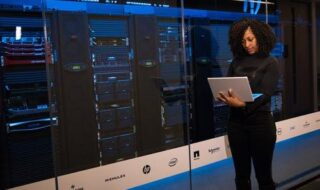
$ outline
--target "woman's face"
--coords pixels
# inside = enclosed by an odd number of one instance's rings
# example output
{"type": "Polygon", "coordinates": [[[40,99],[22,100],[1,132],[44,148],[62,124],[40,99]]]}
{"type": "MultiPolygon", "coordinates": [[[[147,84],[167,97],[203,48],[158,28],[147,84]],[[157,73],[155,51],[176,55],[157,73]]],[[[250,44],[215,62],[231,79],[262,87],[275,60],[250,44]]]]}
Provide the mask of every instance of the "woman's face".
{"type": "Polygon", "coordinates": [[[249,55],[250,55],[254,54],[258,52],[258,46],[256,38],[252,31],[250,27],[245,31],[242,41],[242,45],[249,55]]]}

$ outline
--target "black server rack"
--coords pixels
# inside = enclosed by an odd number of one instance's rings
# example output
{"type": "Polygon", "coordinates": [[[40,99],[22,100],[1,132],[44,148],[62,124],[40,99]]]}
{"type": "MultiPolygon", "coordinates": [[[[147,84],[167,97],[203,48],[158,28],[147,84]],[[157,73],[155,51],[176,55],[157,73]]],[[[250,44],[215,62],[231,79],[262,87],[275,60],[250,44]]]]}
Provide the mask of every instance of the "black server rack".
{"type": "Polygon", "coordinates": [[[1,102],[1,151],[0,155],[1,159],[1,188],[8,188],[53,177],[53,166],[50,128],[52,123],[49,114],[47,83],[45,60],[44,39],[42,29],[42,19],[40,15],[36,13],[26,13],[19,16],[13,16],[13,13],[3,11],[0,18],[0,23],[1,27],[0,34],[1,57],[0,61],[1,65],[1,88],[0,92],[1,102]],[[22,38],[16,37],[16,26],[22,27],[22,38]]]}
{"type": "Polygon", "coordinates": [[[133,81],[132,72],[133,66],[130,57],[131,53],[129,48],[128,21],[127,17],[107,17],[91,16],[89,20],[90,30],[90,44],[91,56],[93,63],[93,74],[96,98],[96,103],[97,125],[99,136],[100,157],[102,164],[106,164],[125,159],[131,158],[137,155],[136,145],[135,110],[133,91],[133,81]]]}
{"type": "Polygon", "coordinates": [[[134,52],[134,84],[136,108],[136,117],[137,145],[138,154],[142,155],[184,145],[186,139],[188,112],[188,103],[186,94],[187,90],[187,86],[185,83],[185,71],[182,57],[181,24],[176,20],[164,19],[151,16],[134,16],[130,18],[130,27],[132,44],[131,46],[134,52]]]}
{"type": "Polygon", "coordinates": [[[130,32],[131,46],[134,51],[134,70],[133,75],[134,77],[136,122],[137,128],[137,148],[139,155],[143,155],[159,151],[163,148],[162,140],[164,135],[161,126],[161,102],[160,91],[157,85],[157,81],[160,75],[160,71],[158,55],[157,51],[159,40],[158,41],[157,18],[154,16],[132,16],[130,19],[130,32]]]}
{"type": "Polygon", "coordinates": [[[58,126],[53,129],[54,155],[55,153],[57,174],[59,175],[99,166],[98,134],[94,101],[95,101],[92,63],[90,58],[89,43],[89,30],[87,14],[83,12],[58,12],[51,13],[52,21],[50,26],[53,50],[57,53],[54,60],[53,75],[52,81],[54,88],[54,93],[55,100],[53,100],[57,111],[58,126]]]}

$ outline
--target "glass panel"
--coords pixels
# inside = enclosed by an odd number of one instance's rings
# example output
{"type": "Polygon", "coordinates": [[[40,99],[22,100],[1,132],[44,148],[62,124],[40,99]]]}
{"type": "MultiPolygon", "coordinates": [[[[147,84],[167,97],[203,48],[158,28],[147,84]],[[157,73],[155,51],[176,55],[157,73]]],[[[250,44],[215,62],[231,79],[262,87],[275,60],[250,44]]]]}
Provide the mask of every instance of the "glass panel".
{"type": "MultiPolygon", "coordinates": [[[[313,73],[316,63],[310,52],[319,52],[319,36],[316,41],[311,41],[320,25],[312,19],[319,19],[319,7],[319,3],[270,1],[206,0],[199,1],[187,0],[168,1],[164,0],[69,0],[17,1],[1,0],[0,5],[0,100],[1,139],[0,150],[1,167],[0,190],[33,183],[21,189],[129,189],[176,189],[205,189],[207,181],[215,181],[215,186],[219,187],[221,171],[230,166],[230,154],[226,138],[226,129],[229,116],[229,106],[213,100],[206,77],[224,77],[233,58],[228,43],[228,33],[231,23],[243,17],[253,17],[269,23],[277,36],[277,43],[271,54],[279,60],[281,73],[276,92],[271,99],[271,110],[276,121],[279,121],[313,112],[317,106],[316,77],[313,73]],[[219,172],[208,172],[213,168],[218,168],[219,172]],[[88,184],[83,178],[92,180],[88,184]]],[[[208,182],[208,190],[212,187],[208,182]]]]}
{"type": "MultiPolygon", "coordinates": [[[[232,161],[229,159],[231,155],[226,134],[229,115],[229,106],[219,101],[213,100],[211,91],[207,81],[207,77],[221,77],[226,76],[233,56],[228,43],[229,39],[229,31],[231,24],[235,21],[245,17],[254,18],[270,24],[274,31],[277,37],[277,43],[271,54],[279,60],[281,69],[284,67],[283,58],[283,46],[277,8],[279,5],[270,0],[266,7],[266,2],[234,1],[205,1],[202,3],[190,1],[185,1],[185,13],[187,33],[187,64],[193,80],[189,83],[192,88],[191,98],[192,114],[190,136],[191,146],[190,151],[192,174],[192,189],[235,189],[234,182],[234,175],[232,165],[232,161]],[[232,183],[225,183],[226,179],[232,183]]],[[[284,119],[282,98],[284,91],[283,73],[278,83],[276,92],[271,99],[271,110],[277,122],[284,119]]]]}
{"type": "Polygon", "coordinates": [[[51,49],[53,63],[49,68],[51,89],[52,115],[57,118],[57,127],[53,129],[56,171],[58,178],[58,187],[62,189],[70,188],[111,189],[144,188],[143,184],[178,174],[182,174],[185,180],[182,184],[185,189],[189,189],[189,153],[188,149],[189,107],[189,86],[185,61],[185,51],[183,37],[184,30],[179,1],[156,1],[45,1],[45,11],[47,38],[48,45],[51,49]],[[87,183],[81,180],[83,176],[92,179],[94,183],[87,183]],[[147,177],[153,175],[153,181],[147,177]]]}

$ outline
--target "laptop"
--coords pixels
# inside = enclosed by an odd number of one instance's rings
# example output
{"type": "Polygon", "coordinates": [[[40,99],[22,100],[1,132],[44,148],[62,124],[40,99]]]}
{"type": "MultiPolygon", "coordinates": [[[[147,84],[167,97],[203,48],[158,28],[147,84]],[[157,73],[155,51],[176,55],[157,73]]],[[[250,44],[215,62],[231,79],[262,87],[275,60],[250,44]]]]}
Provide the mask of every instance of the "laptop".
{"type": "Polygon", "coordinates": [[[262,95],[261,93],[257,93],[253,94],[247,77],[209,77],[208,80],[211,90],[215,100],[218,101],[219,92],[223,92],[224,94],[228,95],[228,90],[232,90],[235,95],[245,102],[253,102],[254,100],[262,95]]]}

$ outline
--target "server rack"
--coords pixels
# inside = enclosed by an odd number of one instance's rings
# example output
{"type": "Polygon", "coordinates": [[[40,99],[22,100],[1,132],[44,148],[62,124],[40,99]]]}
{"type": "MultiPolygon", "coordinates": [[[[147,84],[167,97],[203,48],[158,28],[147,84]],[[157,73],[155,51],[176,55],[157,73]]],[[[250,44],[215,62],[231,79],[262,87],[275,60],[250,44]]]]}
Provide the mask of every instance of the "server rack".
{"type": "Polygon", "coordinates": [[[55,165],[58,175],[60,175],[99,166],[99,155],[97,135],[97,127],[95,108],[94,102],[95,98],[94,92],[93,73],[92,63],[90,58],[89,43],[89,32],[87,15],[83,12],[72,12],[56,11],[48,14],[48,18],[52,19],[48,29],[52,43],[53,50],[55,53],[53,61],[54,65],[50,70],[53,76],[50,80],[51,87],[53,85],[52,94],[52,103],[55,107],[58,126],[53,129],[54,156],[56,157],[55,165]]]}
{"type": "Polygon", "coordinates": [[[93,17],[89,18],[90,34],[90,44],[91,56],[93,63],[93,74],[95,89],[96,102],[97,126],[99,133],[99,137],[100,157],[102,164],[111,163],[117,161],[134,157],[137,155],[136,144],[136,131],[133,89],[133,79],[132,72],[133,66],[130,57],[130,53],[128,31],[128,20],[124,17],[93,17]]]}
{"type": "Polygon", "coordinates": [[[1,188],[7,188],[25,184],[53,177],[53,165],[51,143],[51,132],[50,134],[51,120],[49,114],[47,83],[45,64],[45,54],[44,41],[42,29],[42,19],[40,15],[35,13],[26,13],[19,16],[13,16],[10,12],[3,11],[0,18],[0,23],[2,27],[0,31],[1,47],[1,92],[0,96],[2,102],[1,111],[1,157],[1,188]],[[17,39],[16,34],[16,26],[22,27],[22,34],[21,39],[17,39]]]}
{"type": "Polygon", "coordinates": [[[186,138],[188,118],[188,105],[187,92],[188,86],[185,80],[186,73],[182,57],[181,25],[178,20],[172,19],[159,18],[152,16],[135,16],[131,18],[131,31],[133,43],[132,47],[135,53],[134,57],[135,69],[133,74],[135,78],[136,102],[139,103],[136,111],[138,120],[137,127],[137,144],[138,154],[141,155],[184,145],[187,140],[186,138]]]}

